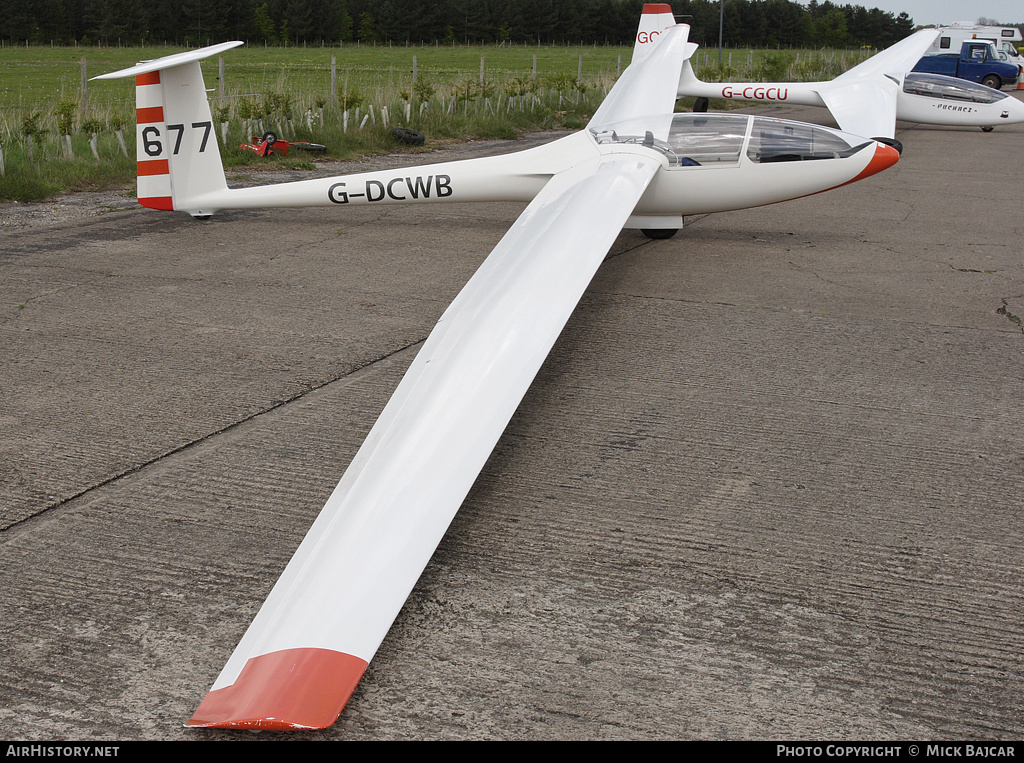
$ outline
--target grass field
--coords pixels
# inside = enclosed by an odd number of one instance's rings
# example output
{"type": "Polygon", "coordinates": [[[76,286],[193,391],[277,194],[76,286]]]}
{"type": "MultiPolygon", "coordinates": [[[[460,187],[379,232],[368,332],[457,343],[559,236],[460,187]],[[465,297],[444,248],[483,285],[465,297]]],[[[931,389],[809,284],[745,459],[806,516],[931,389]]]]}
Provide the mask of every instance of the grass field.
{"type": "MultiPolygon", "coordinates": [[[[336,48],[287,48],[241,47],[224,54],[227,93],[237,94],[286,87],[299,94],[330,94],[332,56],[336,61],[338,79],[364,89],[411,88],[415,56],[418,76],[434,82],[452,82],[468,77],[478,78],[483,58],[486,79],[497,81],[532,76],[535,56],[537,76],[578,75],[581,59],[583,79],[616,78],[619,68],[628,64],[632,49],[620,47],[588,47],[432,46],[394,47],[350,45],[336,48]]],[[[0,52],[0,115],[68,98],[78,100],[81,92],[81,60],[85,58],[88,77],[131,66],[137,62],[179,52],[181,48],[4,48],[0,52]]],[[[135,97],[122,81],[88,82],[89,104],[102,107],[135,97]]],[[[218,67],[216,58],[202,64],[210,86],[216,81],[218,67]]]]}
{"type": "MultiPolygon", "coordinates": [[[[523,130],[582,127],[631,58],[631,48],[562,46],[348,46],[336,48],[289,48],[241,47],[202,63],[226,165],[268,161],[238,146],[269,129],[290,140],[314,141],[328,146],[327,157],[339,158],[394,149],[390,128],[406,125],[437,141],[495,137],[513,138],[523,130]]],[[[131,184],[134,176],[134,86],[130,80],[88,81],[82,98],[83,64],[87,78],[176,52],[178,48],[114,48],[4,47],[0,53],[0,200],[33,200],[71,189],[131,184]]],[[[866,57],[866,52],[725,50],[720,67],[716,51],[698,51],[693,61],[703,79],[795,80],[830,79],[866,57]]],[[[274,159],[282,162],[311,161],[305,156],[274,159]]]]}
{"type": "MultiPolygon", "coordinates": [[[[351,45],[335,48],[303,48],[241,47],[225,54],[226,93],[262,92],[277,87],[287,87],[297,93],[329,93],[332,56],[335,60],[339,79],[363,89],[410,88],[415,57],[418,77],[434,82],[452,82],[468,77],[479,78],[482,59],[486,79],[497,82],[533,76],[535,69],[538,77],[582,74],[583,81],[614,79],[629,62],[632,52],[629,47],[482,46],[427,46],[396,47],[351,45]]],[[[0,113],[10,121],[10,114],[63,100],[80,98],[82,62],[84,58],[88,77],[131,66],[139,61],[179,52],[179,47],[126,48],[37,47],[0,48],[0,113]]],[[[784,51],[796,69],[812,67],[806,74],[827,76],[831,70],[841,71],[867,56],[863,51],[784,51]]],[[[118,81],[96,81],[87,83],[89,104],[101,107],[130,102],[133,94],[118,81]]],[[[780,52],[738,49],[723,51],[723,66],[739,73],[764,68],[765,62],[780,52]]],[[[717,50],[700,50],[694,59],[699,68],[718,68],[717,50]]],[[[215,81],[218,69],[216,59],[203,62],[209,84],[215,81]]],[[[789,77],[808,79],[798,71],[791,71],[789,77]]]]}

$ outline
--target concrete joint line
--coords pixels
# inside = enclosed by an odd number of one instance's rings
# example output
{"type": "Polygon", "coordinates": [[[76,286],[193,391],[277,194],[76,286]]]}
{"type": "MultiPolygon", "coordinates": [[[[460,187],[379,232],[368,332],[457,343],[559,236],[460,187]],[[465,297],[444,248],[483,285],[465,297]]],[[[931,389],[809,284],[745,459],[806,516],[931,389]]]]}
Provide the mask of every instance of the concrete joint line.
{"type": "Polygon", "coordinates": [[[266,408],[200,437],[169,450],[146,461],[132,466],[92,484],[69,496],[58,500],[39,511],[0,530],[0,540],[7,541],[19,537],[38,523],[52,516],[52,510],[74,508],[89,501],[96,492],[142,474],[165,463],[169,458],[190,453],[197,448],[210,445],[220,438],[241,432],[264,416],[278,411],[311,395],[324,390],[339,382],[346,384],[357,381],[363,376],[376,370],[383,364],[400,359],[410,352],[415,353],[426,339],[421,339],[367,362],[348,373],[340,374],[285,399],[277,401],[266,408]]]}

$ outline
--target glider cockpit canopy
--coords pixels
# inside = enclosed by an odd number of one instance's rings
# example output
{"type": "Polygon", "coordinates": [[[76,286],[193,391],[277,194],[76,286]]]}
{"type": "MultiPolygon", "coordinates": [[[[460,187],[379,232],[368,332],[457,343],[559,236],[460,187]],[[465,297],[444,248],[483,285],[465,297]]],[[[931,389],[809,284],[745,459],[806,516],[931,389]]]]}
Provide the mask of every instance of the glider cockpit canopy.
{"type": "Polygon", "coordinates": [[[638,144],[660,151],[668,159],[670,167],[715,166],[721,167],[737,165],[744,154],[751,162],[762,163],[827,159],[848,157],[870,144],[862,138],[825,127],[761,116],[696,113],[675,114],[632,118],[590,128],[590,132],[599,145],[638,144]]]}
{"type": "Polygon", "coordinates": [[[977,103],[995,103],[1009,97],[1008,94],[967,80],[929,73],[910,72],[904,77],[903,89],[906,93],[946,100],[977,103]]]}

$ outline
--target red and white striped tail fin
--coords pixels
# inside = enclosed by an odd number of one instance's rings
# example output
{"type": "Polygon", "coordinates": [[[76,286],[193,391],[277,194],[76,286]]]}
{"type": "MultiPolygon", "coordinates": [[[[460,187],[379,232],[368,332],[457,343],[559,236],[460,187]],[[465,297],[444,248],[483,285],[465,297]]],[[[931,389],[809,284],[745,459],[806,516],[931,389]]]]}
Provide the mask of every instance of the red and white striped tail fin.
{"type": "Polygon", "coordinates": [[[641,59],[651,50],[661,34],[664,30],[677,24],[670,5],[663,3],[647,3],[643,7],[634,48],[632,62],[637,62],[641,59]]]}
{"type": "Polygon", "coordinates": [[[227,190],[215,129],[199,61],[243,43],[229,42],[141,63],[134,67],[99,76],[95,79],[110,79],[134,76],[136,81],[136,102],[137,188],[139,204],[154,209],[184,211],[196,216],[206,216],[218,207],[213,200],[227,190]]]}
{"type": "Polygon", "coordinates": [[[174,210],[169,162],[168,158],[154,158],[152,148],[148,152],[146,147],[156,145],[154,138],[165,133],[166,128],[160,70],[136,75],[136,121],[137,165],[137,196],[140,204],[152,209],[174,210]]]}

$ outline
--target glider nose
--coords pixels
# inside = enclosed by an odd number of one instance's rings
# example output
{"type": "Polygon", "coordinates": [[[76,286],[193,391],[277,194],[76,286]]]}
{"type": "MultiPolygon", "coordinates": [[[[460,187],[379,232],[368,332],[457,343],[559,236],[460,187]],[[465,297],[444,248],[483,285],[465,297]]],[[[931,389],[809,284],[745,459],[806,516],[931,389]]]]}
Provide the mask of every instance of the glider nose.
{"type": "Polygon", "coordinates": [[[1004,107],[1001,109],[1005,115],[995,124],[1016,123],[1024,122],[1024,103],[1011,95],[997,105],[1004,107]]]}
{"type": "Polygon", "coordinates": [[[892,146],[881,143],[876,141],[874,154],[868,164],[854,180],[855,181],[869,177],[882,171],[897,163],[900,157],[900,152],[892,146]]]}

